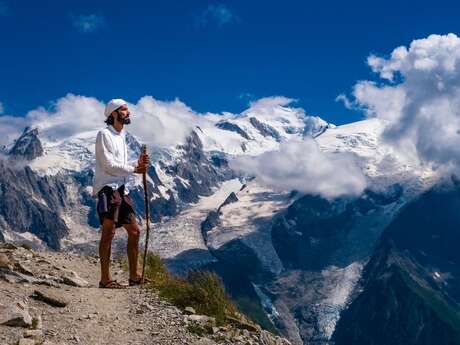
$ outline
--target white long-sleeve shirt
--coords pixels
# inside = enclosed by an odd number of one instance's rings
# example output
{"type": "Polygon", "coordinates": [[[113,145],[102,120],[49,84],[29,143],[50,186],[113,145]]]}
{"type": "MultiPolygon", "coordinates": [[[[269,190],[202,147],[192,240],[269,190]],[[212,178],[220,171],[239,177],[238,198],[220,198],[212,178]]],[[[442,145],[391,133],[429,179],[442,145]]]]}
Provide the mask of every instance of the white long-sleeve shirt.
{"type": "Polygon", "coordinates": [[[125,185],[125,194],[129,193],[126,183],[128,182],[128,176],[134,173],[135,166],[136,162],[128,162],[127,145],[125,139],[125,131],[118,132],[113,126],[110,125],[98,132],[96,140],[95,150],[96,160],[94,181],[93,188],[93,196],[96,197],[98,192],[106,185],[114,189],[118,189],[121,185],[125,185]]]}

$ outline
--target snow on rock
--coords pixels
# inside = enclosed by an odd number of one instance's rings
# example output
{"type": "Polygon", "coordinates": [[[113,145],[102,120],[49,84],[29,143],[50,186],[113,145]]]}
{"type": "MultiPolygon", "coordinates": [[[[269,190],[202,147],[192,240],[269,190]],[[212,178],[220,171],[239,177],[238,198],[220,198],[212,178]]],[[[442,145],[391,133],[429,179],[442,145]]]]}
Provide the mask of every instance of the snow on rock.
{"type": "Polygon", "coordinates": [[[225,120],[209,116],[207,118],[209,122],[206,126],[200,126],[197,133],[202,141],[205,151],[218,151],[233,155],[245,154],[246,155],[257,155],[267,151],[278,149],[280,143],[296,138],[301,138],[305,136],[314,137],[324,132],[326,129],[335,127],[318,117],[306,115],[302,109],[279,105],[267,108],[251,107],[246,111],[238,115],[230,114],[224,115],[225,120]]]}
{"type": "Polygon", "coordinates": [[[217,208],[220,204],[224,202],[228,195],[232,192],[238,191],[241,187],[241,182],[237,179],[226,181],[210,196],[202,196],[197,203],[191,204],[179,214],[175,217],[152,225],[150,248],[152,251],[158,253],[163,259],[175,259],[177,265],[181,265],[180,258],[182,254],[187,260],[186,264],[190,266],[207,263],[216,260],[208,253],[208,249],[203,240],[200,227],[201,223],[210,211],[217,208]],[[191,256],[186,256],[189,252],[191,256]]]}
{"type": "Polygon", "coordinates": [[[414,196],[425,190],[435,182],[437,178],[436,173],[429,166],[423,165],[420,161],[413,157],[405,156],[394,147],[384,141],[381,136],[386,124],[383,120],[375,119],[360,121],[328,129],[316,138],[321,150],[325,152],[351,152],[360,158],[359,162],[364,173],[369,177],[371,182],[370,188],[375,189],[384,189],[396,183],[400,183],[410,196],[414,196]]]}
{"type": "Polygon", "coordinates": [[[345,307],[359,279],[360,279],[363,266],[361,263],[355,262],[344,268],[334,267],[335,266],[329,267],[321,272],[324,281],[329,281],[333,280],[333,282],[326,291],[324,300],[318,301],[318,324],[321,329],[321,331],[329,340],[340,317],[340,313],[345,307]]]}
{"type": "Polygon", "coordinates": [[[226,204],[220,208],[219,224],[206,233],[207,246],[212,250],[215,255],[226,255],[226,246],[235,241],[239,241],[252,250],[264,270],[277,274],[282,270],[282,264],[275,251],[271,240],[271,230],[272,220],[274,215],[288,206],[292,201],[289,197],[289,193],[276,193],[266,188],[259,185],[254,181],[249,181],[245,187],[235,193],[238,200],[234,202],[226,204]]]}

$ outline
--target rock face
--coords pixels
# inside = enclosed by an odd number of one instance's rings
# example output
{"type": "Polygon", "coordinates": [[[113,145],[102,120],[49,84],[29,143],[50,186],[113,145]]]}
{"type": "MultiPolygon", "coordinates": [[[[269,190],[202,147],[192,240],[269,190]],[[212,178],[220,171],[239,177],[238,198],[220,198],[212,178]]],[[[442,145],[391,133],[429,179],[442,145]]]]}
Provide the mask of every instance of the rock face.
{"type": "Polygon", "coordinates": [[[336,199],[331,202],[318,196],[306,195],[297,200],[287,208],[286,212],[276,219],[273,225],[272,234],[273,244],[285,268],[313,270],[320,270],[330,265],[342,267],[346,266],[357,260],[362,260],[370,255],[374,244],[392,213],[396,212],[401,203],[402,187],[396,184],[384,193],[376,193],[368,190],[358,199],[336,199]]]}
{"type": "MultiPolygon", "coordinates": [[[[401,207],[403,190],[398,184],[383,192],[376,193],[368,190],[361,198],[328,200],[309,195],[299,196],[294,193],[278,196],[261,188],[255,181],[251,181],[237,192],[232,194],[215,210],[210,212],[201,227],[207,245],[211,253],[218,259],[218,263],[213,265],[233,292],[242,299],[255,295],[259,300],[269,323],[296,344],[325,344],[329,342],[341,312],[346,305],[361,275],[362,266],[373,252],[373,248],[381,233],[401,207]]],[[[258,309],[255,303],[252,310],[258,309]]]]}
{"type": "Polygon", "coordinates": [[[192,132],[184,145],[178,146],[184,153],[181,159],[177,160],[174,165],[168,168],[167,172],[171,173],[176,176],[175,181],[176,187],[180,200],[186,203],[193,202],[197,202],[200,195],[211,195],[214,187],[220,182],[235,176],[235,174],[224,165],[215,165],[211,157],[203,151],[203,146],[201,141],[196,132],[192,132]]]}
{"type": "Polygon", "coordinates": [[[221,121],[217,123],[216,126],[217,127],[221,129],[238,133],[240,135],[245,139],[250,140],[250,138],[248,134],[240,127],[236,124],[232,123],[228,121],[221,121]]]}
{"type": "MultiPolygon", "coordinates": [[[[13,160],[19,157],[28,160],[36,158],[43,154],[37,130],[26,129],[9,152],[10,159],[0,160],[0,196],[3,202],[0,206],[0,241],[4,241],[7,234],[9,240],[15,240],[35,246],[43,245],[56,250],[62,249],[62,240],[70,237],[69,241],[72,245],[84,250],[82,245],[73,243],[74,239],[81,243],[81,238],[75,238],[82,228],[88,232],[88,237],[96,237],[94,229],[100,226],[96,211],[96,201],[88,188],[92,186],[94,172],[90,166],[80,171],[70,171],[62,170],[55,174],[43,174],[33,169],[27,164],[13,164],[13,160]],[[32,240],[29,234],[35,236],[32,240]]],[[[160,221],[163,216],[173,217],[190,202],[196,202],[200,195],[210,195],[216,185],[234,175],[223,160],[215,160],[211,154],[205,153],[201,141],[193,131],[185,143],[176,149],[181,154],[173,161],[166,163],[161,161],[150,167],[148,172],[149,178],[148,182],[151,204],[151,219],[155,222],[160,221]],[[172,181],[167,187],[163,182],[172,181]],[[159,168],[163,177],[159,178],[159,168]]],[[[144,191],[140,185],[135,185],[130,191],[139,218],[144,216],[144,191]]],[[[142,147],[133,136],[127,134],[127,142],[133,156],[139,155],[142,147]]]]}
{"type": "Polygon", "coordinates": [[[2,200],[0,207],[0,223],[9,230],[21,233],[30,232],[46,243],[49,247],[58,250],[60,247],[60,240],[68,234],[69,230],[66,224],[58,215],[66,208],[71,206],[68,185],[73,183],[72,177],[60,175],[51,177],[41,177],[35,173],[27,166],[23,168],[10,168],[7,161],[0,161],[0,196],[2,200]]]}
{"type": "Polygon", "coordinates": [[[333,337],[336,344],[377,344],[381,345],[418,344],[460,344],[460,287],[459,252],[454,244],[460,240],[460,200],[459,187],[439,187],[426,193],[405,208],[387,228],[375,253],[366,267],[357,296],[351,304],[342,314],[333,337]]]}
{"type": "Polygon", "coordinates": [[[10,156],[22,158],[28,160],[32,160],[42,155],[43,153],[43,148],[40,140],[38,137],[38,129],[31,129],[27,127],[19,138],[15,141],[14,145],[9,152],[10,156]]]}
{"type": "Polygon", "coordinates": [[[280,137],[281,138],[279,133],[276,129],[269,125],[260,121],[255,117],[250,117],[249,122],[265,137],[269,136],[273,138],[277,141],[280,141],[280,137]]]}

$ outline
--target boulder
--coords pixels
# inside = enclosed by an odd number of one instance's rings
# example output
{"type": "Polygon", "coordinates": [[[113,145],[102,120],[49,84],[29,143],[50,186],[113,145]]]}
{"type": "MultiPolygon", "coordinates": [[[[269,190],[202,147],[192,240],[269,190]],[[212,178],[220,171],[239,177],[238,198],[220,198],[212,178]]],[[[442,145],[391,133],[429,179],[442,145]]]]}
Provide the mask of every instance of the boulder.
{"type": "Polygon", "coordinates": [[[190,315],[195,314],[196,314],[196,312],[194,308],[189,306],[185,308],[184,311],[185,313],[190,315]]]}
{"type": "Polygon", "coordinates": [[[20,302],[10,304],[6,305],[0,304],[0,325],[5,325],[15,327],[30,327],[32,324],[32,317],[28,312],[27,307],[24,303],[20,302]]]}
{"type": "Polygon", "coordinates": [[[68,303],[63,297],[56,294],[50,291],[39,290],[35,290],[31,297],[37,300],[43,301],[44,302],[52,306],[57,307],[64,307],[68,305],[68,303]]]}
{"type": "Polygon", "coordinates": [[[78,287],[88,287],[89,283],[85,280],[78,276],[78,274],[72,271],[69,271],[68,273],[61,277],[63,283],[71,286],[78,287]]]}
{"type": "Polygon", "coordinates": [[[7,255],[3,253],[0,253],[0,269],[4,269],[9,270],[11,269],[11,263],[7,255]]]}

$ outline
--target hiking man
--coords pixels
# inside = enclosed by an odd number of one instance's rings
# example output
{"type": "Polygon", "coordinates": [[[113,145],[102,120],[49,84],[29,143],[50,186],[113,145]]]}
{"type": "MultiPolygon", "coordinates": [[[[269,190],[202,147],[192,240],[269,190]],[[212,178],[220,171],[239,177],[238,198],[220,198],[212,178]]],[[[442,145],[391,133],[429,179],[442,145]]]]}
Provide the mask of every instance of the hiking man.
{"type": "Polygon", "coordinates": [[[130,113],[127,103],[121,99],[113,99],[106,104],[105,113],[107,127],[99,131],[97,135],[95,149],[96,161],[93,194],[97,199],[97,211],[102,228],[99,249],[99,253],[101,265],[101,278],[99,284],[99,288],[121,288],[125,287],[112,278],[110,272],[111,245],[116,229],[122,226],[126,229],[128,236],[127,250],[129,265],[129,285],[140,285],[142,279],[138,273],[138,253],[140,229],[136,220],[133,202],[129,195],[129,191],[126,185],[129,176],[133,174],[144,174],[149,166],[149,155],[141,154],[137,162],[128,163],[124,126],[130,123],[130,113]]]}

